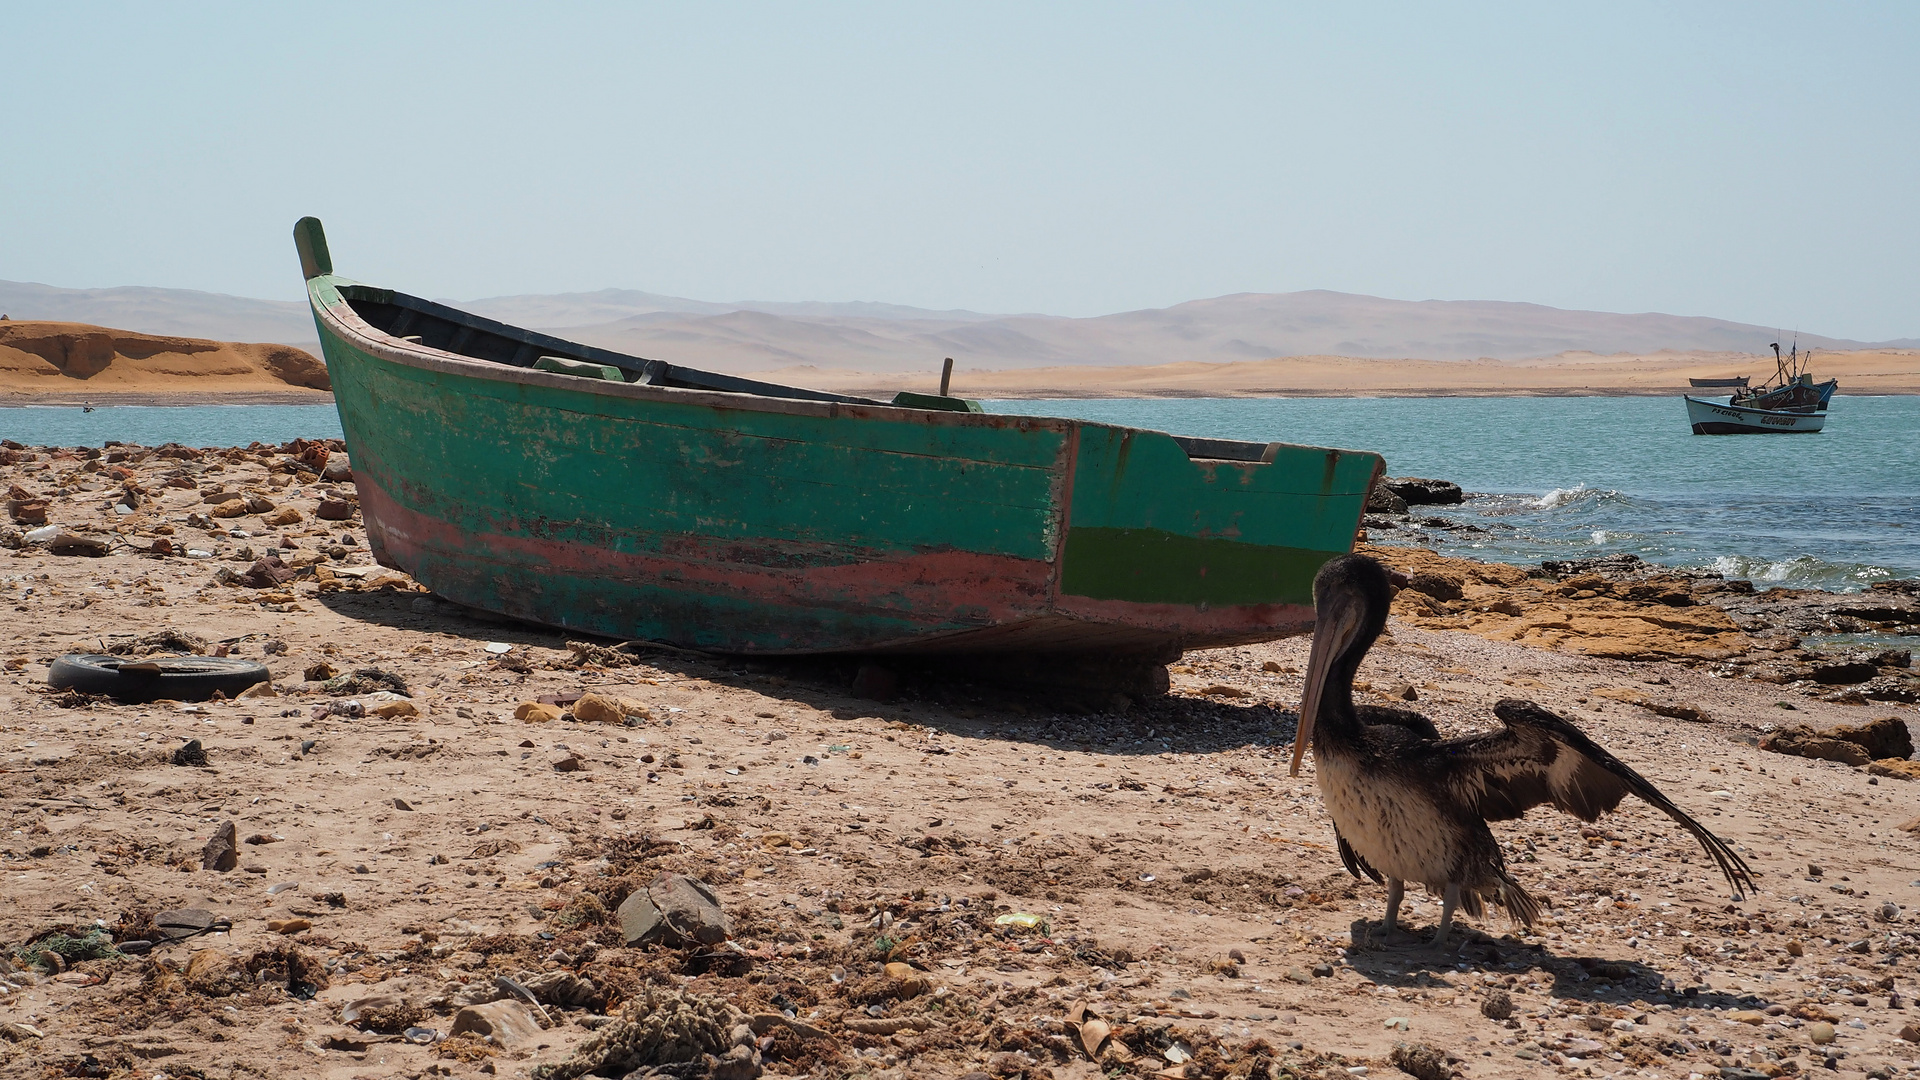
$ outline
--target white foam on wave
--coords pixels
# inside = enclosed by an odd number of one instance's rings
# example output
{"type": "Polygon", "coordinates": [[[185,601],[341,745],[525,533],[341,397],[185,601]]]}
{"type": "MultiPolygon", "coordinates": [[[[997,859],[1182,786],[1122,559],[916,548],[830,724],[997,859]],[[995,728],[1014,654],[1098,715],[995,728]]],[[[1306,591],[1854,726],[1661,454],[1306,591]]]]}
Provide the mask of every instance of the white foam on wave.
{"type": "Polygon", "coordinates": [[[1621,494],[1616,490],[1604,488],[1590,488],[1583,482],[1570,487],[1553,489],[1539,499],[1528,502],[1529,508],[1546,510],[1559,508],[1580,503],[1619,499],[1621,494]]]}
{"type": "Polygon", "coordinates": [[[1799,587],[1855,589],[1894,576],[1888,568],[1870,564],[1838,564],[1804,555],[1782,560],[1772,560],[1735,555],[1716,557],[1708,567],[1728,579],[1740,579],[1799,587]]]}

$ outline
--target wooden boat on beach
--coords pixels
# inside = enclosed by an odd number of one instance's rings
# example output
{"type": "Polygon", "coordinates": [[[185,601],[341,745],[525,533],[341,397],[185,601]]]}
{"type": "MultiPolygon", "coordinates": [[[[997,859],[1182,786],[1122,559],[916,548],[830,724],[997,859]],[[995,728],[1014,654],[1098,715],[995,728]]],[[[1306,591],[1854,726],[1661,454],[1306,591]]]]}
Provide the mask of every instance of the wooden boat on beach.
{"type": "Polygon", "coordinates": [[[306,217],[294,228],[304,276],[351,458],[370,547],[377,558],[457,603],[570,630],[733,653],[893,652],[1104,655],[1164,664],[1184,650],[1274,639],[1312,628],[1311,580],[1325,560],[1351,549],[1368,491],[1383,467],[1377,454],[1282,444],[1189,438],[1107,424],[983,412],[977,404],[941,395],[901,395],[889,403],[706,373],[557,339],[334,274],[320,222],[306,217]]]}

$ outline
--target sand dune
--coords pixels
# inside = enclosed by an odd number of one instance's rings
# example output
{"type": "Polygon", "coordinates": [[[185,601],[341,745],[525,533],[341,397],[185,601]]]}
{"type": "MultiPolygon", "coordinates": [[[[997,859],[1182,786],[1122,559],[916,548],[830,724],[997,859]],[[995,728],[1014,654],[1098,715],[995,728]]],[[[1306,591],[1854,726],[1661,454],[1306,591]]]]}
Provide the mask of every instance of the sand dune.
{"type": "Polygon", "coordinates": [[[73,400],[163,395],[270,395],[288,400],[326,400],[330,385],[324,365],[310,353],[287,345],[238,343],[143,334],[80,323],[0,320],[0,400],[66,398],[73,400]]]}
{"type": "MultiPolygon", "coordinates": [[[[846,313],[806,315],[736,308],[720,312],[647,310],[606,322],[585,325],[537,324],[558,336],[640,356],[733,373],[797,364],[880,373],[928,370],[950,355],[963,367],[998,369],[1263,361],[1276,357],[1335,356],[1382,360],[1515,361],[1554,357],[1573,351],[1612,354],[1760,352],[1784,336],[1775,329],[1708,318],[1561,310],[1532,304],[1479,301],[1403,301],[1321,291],[1280,294],[1240,294],[1094,318],[1029,315],[953,318],[929,311],[924,317],[867,317],[846,313]]],[[[1852,351],[1875,345],[1803,333],[1797,340],[1803,348],[1852,351]]],[[[1876,347],[1916,347],[1920,340],[1902,340],[1876,347]]],[[[525,316],[543,312],[523,304],[513,312],[525,316]]]]}
{"type": "MultiPolygon", "coordinates": [[[[1661,352],[1650,356],[1600,356],[1578,353],[1532,362],[1387,360],[1334,356],[1300,356],[1231,363],[1187,363],[1118,367],[1054,367],[1011,370],[959,369],[955,374],[951,392],[972,398],[1331,396],[1483,396],[1663,394],[1689,392],[1688,378],[1750,375],[1757,384],[1774,372],[1772,355],[1661,352]]],[[[1839,378],[1842,394],[1920,394],[1920,349],[1882,349],[1820,353],[1813,366],[1817,378],[1839,378]]],[[[929,392],[937,388],[937,370],[889,375],[810,367],[792,367],[761,373],[774,381],[871,396],[885,396],[901,390],[929,392]]]]}

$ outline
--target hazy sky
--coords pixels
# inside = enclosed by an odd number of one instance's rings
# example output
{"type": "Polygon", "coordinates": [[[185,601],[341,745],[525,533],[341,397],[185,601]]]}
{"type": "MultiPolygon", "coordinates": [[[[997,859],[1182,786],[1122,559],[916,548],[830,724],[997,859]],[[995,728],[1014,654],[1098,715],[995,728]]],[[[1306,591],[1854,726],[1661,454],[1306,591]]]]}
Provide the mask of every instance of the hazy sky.
{"type": "Polygon", "coordinates": [[[1094,315],[1234,292],[1322,288],[1403,298],[1527,300],[1562,307],[1700,314],[1866,340],[1920,335],[1920,3],[1879,4],[968,4],[462,4],[10,5],[0,86],[0,278],[75,287],[142,284],[299,299],[291,223],[309,212],[324,218],[340,272],[421,295],[463,297],[624,287],[713,300],[876,300],[940,308],[1094,315]]]}

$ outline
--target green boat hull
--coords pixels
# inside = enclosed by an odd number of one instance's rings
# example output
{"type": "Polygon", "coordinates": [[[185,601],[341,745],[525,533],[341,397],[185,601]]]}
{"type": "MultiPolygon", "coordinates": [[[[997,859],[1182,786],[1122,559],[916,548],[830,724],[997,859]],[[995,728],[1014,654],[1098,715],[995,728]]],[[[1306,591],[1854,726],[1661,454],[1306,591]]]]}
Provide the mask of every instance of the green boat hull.
{"type": "MultiPolygon", "coordinates": [[[[1064,420],[620,382],[462,354],[458,328],[416,341],[379,327],[397,296],[332,275],[316,221],[301,246],[314,315],[354,468],[354,481],[374,556],[459,604],[587,633],[744,654],[900,651],[1086,653],[1166,659],[1185,649],[1252,642],[1300,633],[1312,627],[1311,580],[1322,562],[1350,549],[1380,459],[1374,454],[1277,444],[1185,444],[1159,432],[1064,420]],[[1204,456],[1218,446],[1249,460],[1204,456]]],[[[573,369],[607,356],[514,330],[542,350],[570,348],[573,369]]]]}

